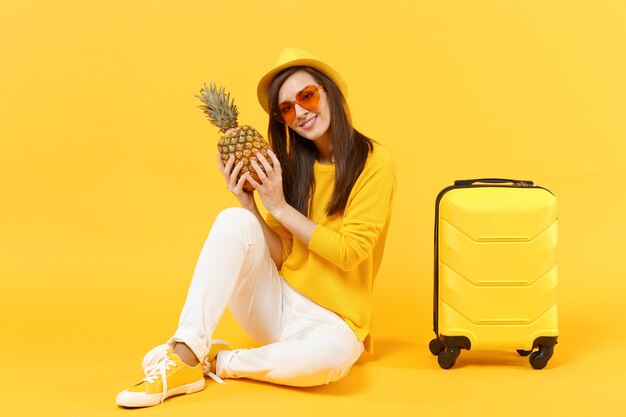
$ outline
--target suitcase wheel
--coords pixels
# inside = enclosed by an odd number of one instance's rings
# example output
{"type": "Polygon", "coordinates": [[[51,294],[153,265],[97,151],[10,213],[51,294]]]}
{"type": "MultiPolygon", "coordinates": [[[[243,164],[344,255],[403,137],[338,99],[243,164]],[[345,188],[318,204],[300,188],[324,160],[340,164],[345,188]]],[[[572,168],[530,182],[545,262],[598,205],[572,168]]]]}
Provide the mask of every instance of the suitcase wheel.
{"type": "Polygon", "coordinates": [[[452,348],[447,348],[438,354],[438,362],[441,368],[448,369],[452,368],[455,364],[456,360],[460,354],[460,348],[456,347],[450,347],[452,348]]]}
{"type": "Polygon", "coordinates": [[[445,347],[442,341],[438,338],[431,340],[430,344],[429,342],[429,347],[430,351],[433,355],[438,356],[445,348],[445,347]]]}
{"type": "Polygon", "coordinates": [[[529,350],[523,350],[519,349],[521,350],[517,350],[517,352],[520,356],[524,357],[530,355],[532,352],[532,350],[528,351],[529,350]]]}
{"type": "Polygon", "coordinates": [[[554,351],[554,346],[540,346],[538,351],[535,352],[530,355],[529,361],[531,365],[534,369],[543,369],[547,364],[549,360],[552,356],[554,351]]]}

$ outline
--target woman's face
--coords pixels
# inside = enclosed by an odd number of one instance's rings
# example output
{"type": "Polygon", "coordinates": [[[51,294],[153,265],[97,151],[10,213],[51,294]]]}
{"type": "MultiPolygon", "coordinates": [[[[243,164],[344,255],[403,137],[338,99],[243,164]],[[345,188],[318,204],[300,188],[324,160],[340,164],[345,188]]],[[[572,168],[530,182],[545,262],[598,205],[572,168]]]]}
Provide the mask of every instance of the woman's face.
{"type": "MultiPolygon", "coordinates": [[[[303,137],[312,140],[318,139],[327,133],[330,123],[330,111],[326,93],[324,89],[319,89],[320,98],[318,108],[311,110],[307,110],[296,103],[295,106],[296,117],[288,126],[293,130],[303,137]]],[[[319,83],[312,75],[305,71],[297,71],[286,79],[280,88],[278,94],[278,104],[286,101],[292,102],[296,99],[296,95],[306,87],[312,85],[318,87],[319,83]]]]}

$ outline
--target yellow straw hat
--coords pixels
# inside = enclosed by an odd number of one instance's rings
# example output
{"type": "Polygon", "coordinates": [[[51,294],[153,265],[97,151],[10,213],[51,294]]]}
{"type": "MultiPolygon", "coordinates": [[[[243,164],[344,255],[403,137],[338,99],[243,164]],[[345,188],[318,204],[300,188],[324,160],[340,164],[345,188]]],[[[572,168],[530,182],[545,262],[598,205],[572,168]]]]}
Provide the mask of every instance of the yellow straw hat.
{"type": "Polygon", "coordinates": [[[276,75],[286,68],[301,66],[309,67],[317,70],[323,73],[331,79],[337,86],[345,97],[347,97],[347,85],[341,76],[331,67],[309,52],[294,47],[290,47],[283,50],[280,54],[275,65],[267,74],[263,76],[258,85],[257,90],[258,100],[265,111],[269,114],[270,110],[268,105],[270,85],[276,75]]]}

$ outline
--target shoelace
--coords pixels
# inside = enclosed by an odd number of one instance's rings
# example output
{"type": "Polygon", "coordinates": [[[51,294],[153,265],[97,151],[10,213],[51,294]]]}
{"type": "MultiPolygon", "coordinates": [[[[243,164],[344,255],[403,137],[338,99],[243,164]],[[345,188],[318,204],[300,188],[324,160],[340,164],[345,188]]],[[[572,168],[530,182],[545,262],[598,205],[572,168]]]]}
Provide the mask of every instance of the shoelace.
{"type": "Polygon", "coordinates": [[[147,366],[144,370],[146,377],[142,380],[152,384],[160,375],[162,381],[162,385],[161,404],[164,400],[167,392],[167,383],[166,372],[172,368],[170,367],[175,367],[176,363],[169,358],[167,351],[165,351],[160,353],[154,360],[154,364],[147,366]]]}
{"type": "MultiPolygon", "coordinates": [[[[203,361],[203,373],[208,376],[216,382],[222,384],[226,384],[226,382],[210,370],[211,365],[207,354],[203,361]]],[[[211,340],[211,346],[216,345],[223,345],[228,347],[228,344],[223,340],[211,340]]]]}

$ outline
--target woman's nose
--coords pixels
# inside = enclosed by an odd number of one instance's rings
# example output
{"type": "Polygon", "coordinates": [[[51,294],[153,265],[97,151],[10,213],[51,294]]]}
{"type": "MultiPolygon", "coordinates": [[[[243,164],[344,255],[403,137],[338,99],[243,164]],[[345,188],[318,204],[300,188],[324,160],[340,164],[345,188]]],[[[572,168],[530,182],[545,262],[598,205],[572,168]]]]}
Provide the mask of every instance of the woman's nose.
{"type": "Polygon", "coordinates": [[[296,113],[296,117],[299,117],[308,113],[308,110],[302,107],[298,104],[296,103],[294,106],[295,111],[296,113]]]}

